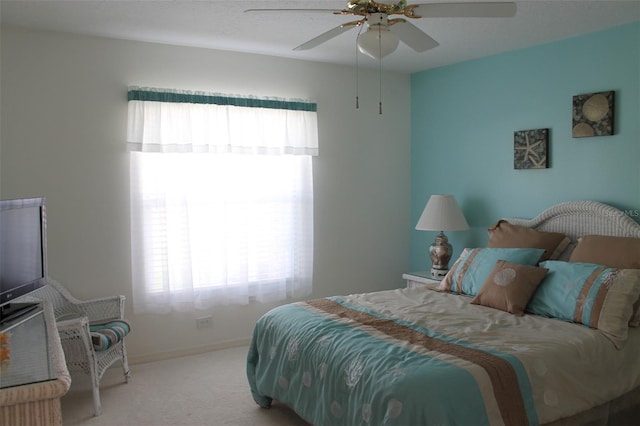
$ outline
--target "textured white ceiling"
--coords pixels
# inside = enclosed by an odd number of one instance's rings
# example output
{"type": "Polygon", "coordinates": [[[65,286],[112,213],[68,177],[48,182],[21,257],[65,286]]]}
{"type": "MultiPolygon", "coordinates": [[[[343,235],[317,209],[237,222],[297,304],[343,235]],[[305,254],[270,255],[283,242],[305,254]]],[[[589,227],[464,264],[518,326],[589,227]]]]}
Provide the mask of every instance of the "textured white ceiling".
{"type": "MultiPolygon", "coordinates": [[[[116,38],[262,54],[308,60],[354,65],[356,29],[351,30],[309,51],[292,51],[295,47],[328,30],[355,18],[327,13],[288,12],[284,13],[244,13],[249,8],[313,8],[344,9],[346,1],[324,0],[294,0],[284,1],[262,0],[211,0],[205,1],[183,0],[87,0],[67,1],[0,0],[0,14],[2,25],[76,33],[116,38]]],[[[424,18],[410,21],[439,42],[440,46],[422,53],[417,53],[401,43],[399,49],[383,59],[382,65],[385,69],[408,73],[570,37],[622,24],[640,20],[640,0],[570,0],[518,0],[516,16],[512,18],[424,18]]],[[[378,67],[378,61],[359,55],[360,66],[378,67]]],[[[409,4],[433,2],[425,0],[409,1],[409,4]]],[[[439,0],[439,2],[459,2],[464,0],[439,0]]]]}

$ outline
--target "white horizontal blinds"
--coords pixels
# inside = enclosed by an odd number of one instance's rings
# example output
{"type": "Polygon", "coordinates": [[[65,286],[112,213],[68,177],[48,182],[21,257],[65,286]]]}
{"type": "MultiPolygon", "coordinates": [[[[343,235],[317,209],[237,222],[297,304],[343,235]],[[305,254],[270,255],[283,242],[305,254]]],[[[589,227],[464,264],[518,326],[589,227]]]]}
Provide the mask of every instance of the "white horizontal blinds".
{"type": "Polygon", "coordinates": [[[128,91],[129,105],[128,149],[132,151],[151,152],[191,152],[318,155],[317,116],[317,107],[315,103],[302,101],[271,98],[236,97],[217,94],[138,88],[133,87],[128,91]]]}
{"type": "MultiPolygon", "coordinates": [[[[317,154],[317,128],[314,111],[293,109],[285,111],[286,119],[273,119],[273,108],[210,104],[196,104],[199,108],[173,108],[174,103],[144,100],[148,96],[130,92],[129,131],[129,147],[131,151],[131,215],[133,302],[135,312],[161,313],[176,310],[183,311],[227,304],[245,304],[252,300],[268,302],[311,295],[313,266],[313,193],[311,156],[317,154]],[[203,112],[209,105],[218,111],[214,114],[203,112]],[[219,139],[213,134],[216,129],[224,129],[219,139]],[[236,109],[251,110],[236,117],[236,109]],[[292,119],[292,114],[301,113],[301,120],[292,119]],[[161,104],[147,109],[147,104],[161,104]],[[195,124],[205,124],[206,130],[195,124]]],[[[145,92],[154,99],[167,92],[155,91],[145,92]]],[[[307,109],[315,109],[315,104],[301,104],[307,109]]],[[[276,101],[287,107],[289,102],[276,101]]],[[[237,103],[240,98],[229,98],[237,103]]]]}

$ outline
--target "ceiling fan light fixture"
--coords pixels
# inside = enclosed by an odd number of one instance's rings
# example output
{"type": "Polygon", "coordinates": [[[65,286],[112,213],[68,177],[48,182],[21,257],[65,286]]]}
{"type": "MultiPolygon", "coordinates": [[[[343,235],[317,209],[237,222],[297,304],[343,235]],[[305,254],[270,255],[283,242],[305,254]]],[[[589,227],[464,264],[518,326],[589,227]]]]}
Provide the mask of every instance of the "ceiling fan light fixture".
{"type": "Polygon", "coordinates": [[[399,43],[399,39],[397,35],[393,33],[386,27],[378,25],[370,25],[366,31],[358,36],[357,44],[359,51],[375,59],[380,59],[396,50],[399,43]]]}

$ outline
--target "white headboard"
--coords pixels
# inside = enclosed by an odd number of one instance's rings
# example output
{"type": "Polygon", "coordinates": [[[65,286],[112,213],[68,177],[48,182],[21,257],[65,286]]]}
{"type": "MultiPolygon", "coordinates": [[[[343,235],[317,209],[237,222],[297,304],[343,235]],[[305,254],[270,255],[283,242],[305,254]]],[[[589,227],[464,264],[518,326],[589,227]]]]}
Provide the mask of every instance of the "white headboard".
{"type": "Polygon", "coordinates": [[[547,232],[560,232],[570,237],[573,243],[582,236],[590,234],[640,238],[640,225],[632,219],[623,211],[603,203],[592,201],[571,201],[558,204],[545,210],[533,219],[505,218],[509,222],[516,225],[524,226],[547,232]]]}

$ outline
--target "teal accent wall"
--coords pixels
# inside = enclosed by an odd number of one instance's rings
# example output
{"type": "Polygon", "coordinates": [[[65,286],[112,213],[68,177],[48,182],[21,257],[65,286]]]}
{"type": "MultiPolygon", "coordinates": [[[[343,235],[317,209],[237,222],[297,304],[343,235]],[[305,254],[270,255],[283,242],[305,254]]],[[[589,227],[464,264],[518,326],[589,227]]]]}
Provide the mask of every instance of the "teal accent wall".
{"type": "MultiPolygon", "coordinates": [[[[588,199],[607,203],[626,211],[635,221],[640,221],[640,21],[595,33],[413,74],[411,78],[411,195],[412,229],[431,194],[454,194],[472,230],[446,233],[454,248],[454,260],[464,246],[481,246],[487,243],[486,228],[501,217],[530,217],[559,202],[588,199]],[[571,138],[573,95],[615,90],[614,136],[571,138]],[[549,128],[549,169],[513,170],[513,131],[549,128]]],[[[431,266],[427,250],[437,233],[412,230],[410,268],[423,271],[431,266]]]]}

